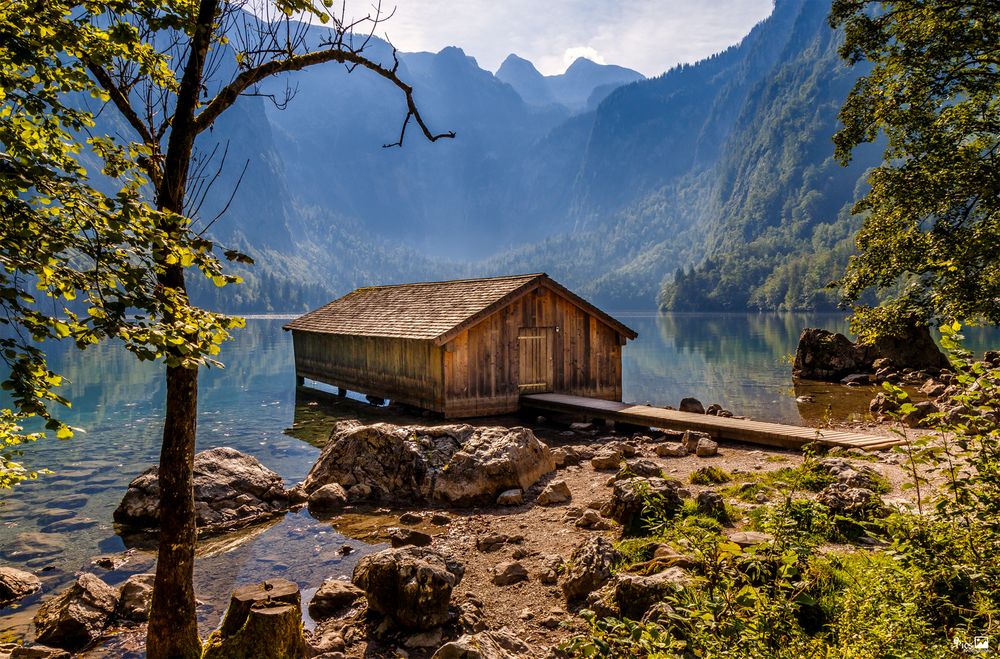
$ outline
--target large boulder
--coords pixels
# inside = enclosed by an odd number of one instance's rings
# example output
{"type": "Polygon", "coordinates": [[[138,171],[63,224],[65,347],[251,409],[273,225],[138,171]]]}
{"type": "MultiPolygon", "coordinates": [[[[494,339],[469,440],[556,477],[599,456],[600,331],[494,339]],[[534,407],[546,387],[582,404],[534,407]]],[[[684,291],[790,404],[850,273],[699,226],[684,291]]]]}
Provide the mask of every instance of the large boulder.
{"type": "Polygon", "coordinates": [[[870,345],[855,343],[842,334],[830,332],[819,328],[807,328],[801,333],[793,365],[793,376],[801,379],[837,382],[852,374],[875,372],[875,360],[885,360],[880,364],[891,363],[897,368],[931,369],[948,367],[947,359],[937,346],[926,324],[913,322],[898,336],[888,336],[880,338],[870,345]]]}
{"type": "Polygon", "coordinates": [[[633,477],[615,481],[611,498],[601,509],[602,514],[622,525],[626,533],[633,533],[640,530],[648,515],[654,512],[671,516],[681,507],[682,503],[678,490],[679,482],[655,477],[649,478],[633,477]]]}
{"type": "Polygon", "coordinates": [[[36,641],[45,645],[72,650],[79,650],[96,640],[107,625],[118,604],[118,591],[90,573],[83,573],[70,588],[41,606],[34,618],[36,641]]]}
{"type": "MultiPolygon", "coordinates": [[[[289,502],[282,478],[253,457],[227,447],[219,447],[197,453],[194,460],[194,491],[198,531],[202,534],[213,534],[256,523],[286,510],[289,502]]],[[[155,529],[159,523],[159,501],[158,468],[152,467],[141,474],[131,482],[122,501],[114,512],[114,521],[125,526],[144,529],[155,529]]]]}
{"type": "Polygon", "coordinates": [[[39,578],[32,574],[12,567],[0,566],[0,606],[4,606],[41,589],[41,582],[39,578]]]}
{"type": "Polygon", "coordinates": [[[420,547],[407,547],[398,549],[389,549],[363,557],[354,569],[352,580],[354,584],[365,592],[370,609],[380,613],[402,627],[416,630],[429,629],[447,622],[450,618],[449,605],[453,588],[459,584],[464,574],[464,566],[448,554],[435,549],[420,547]]]}
{"type": "Polygon", "coordinates": [[[556,470],[550,449],[528,429],[496,427],[475,428],[467,425],[450,425],[434,427],[403,427],[385,423],[365,425],[355,422],[341,422],[336,425],[328,443],[302,485],[304,492],[311,493],[330,483],[337,483],[349,490],[363,486],[371,499],[405,501],[434,501],[456,506],[473,506],[493,503],[500,493],[512,489],[526,490],[543,476],[556,470]]]}
{"type": "Polygon", "coordinates": [[[621,556],[608,539],[599,536],[588,539],[574,550],[568,563],[569,567],[566,571],[561,586],[567,601],[571,602],[584,598],[592,592],[600,588],[611,579],[613,567],[621,560],[621,556]]]}
{"type": "Polygon", "coordinates": [[[600,589],[591,593],[588,597],[588,608],[597,612],[600,617],[625,617],[635,620],[641,620],[647,611],[670,594],[679,591],[691,582],[691,578],[685,570],[679,567],[671,567],[659,572],[649,575],[621,573],[614,575],[612,579],[600,589]]]}

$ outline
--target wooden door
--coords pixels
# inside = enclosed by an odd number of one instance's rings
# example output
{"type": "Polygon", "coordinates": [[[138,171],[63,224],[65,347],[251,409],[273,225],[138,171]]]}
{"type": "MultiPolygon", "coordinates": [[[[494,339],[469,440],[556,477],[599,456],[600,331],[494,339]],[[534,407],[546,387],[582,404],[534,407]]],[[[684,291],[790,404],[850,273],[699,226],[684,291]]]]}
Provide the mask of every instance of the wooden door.
{"type": "Polygon", "coordinates": [[[555,327],[527,327],[519,329],[518,338],[519,362],[519,393],[536,393],[549,392],[553,391],[554,373],[553,363],[555,336],[555,327]]]}

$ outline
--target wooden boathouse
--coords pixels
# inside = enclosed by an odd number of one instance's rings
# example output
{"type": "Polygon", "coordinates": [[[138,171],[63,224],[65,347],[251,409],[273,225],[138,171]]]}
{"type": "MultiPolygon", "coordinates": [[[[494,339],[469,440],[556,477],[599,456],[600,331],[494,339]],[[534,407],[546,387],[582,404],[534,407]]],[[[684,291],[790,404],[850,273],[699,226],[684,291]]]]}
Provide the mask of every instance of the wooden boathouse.
{"type": "Polygon", "coordinates": [[[360,288],[285,325],[293,334],[296,374],[300,385],[306,378],[367,395],[397,401],[458,418],[516,412],[521,395],[548,392],[618,401],[622,398],[622,347],[637,333],[542,273],[502,277],[360,288]]]}

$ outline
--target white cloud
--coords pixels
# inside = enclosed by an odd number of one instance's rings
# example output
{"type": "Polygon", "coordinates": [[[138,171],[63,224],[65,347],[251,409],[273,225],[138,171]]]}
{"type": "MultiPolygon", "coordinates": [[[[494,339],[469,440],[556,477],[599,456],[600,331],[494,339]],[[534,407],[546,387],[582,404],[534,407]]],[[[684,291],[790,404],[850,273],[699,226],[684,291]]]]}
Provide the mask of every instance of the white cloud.
{"type": "Polygon", "coordinates": [[[589,46],[576,46],[566,49],[563,55],[563,63],[566,68],[581,57],[588,59],[599,64],[607,64],[604,57],[595,49],[589,46]]]}
{"type": "MultiPolygon", "coordinates": [[[[396,0],[395,15],[380,28],[402,51],[437,51],[449,45],[460,46],[486,69],[495,70],[509,53],[515,53],[530,60],[545,74],[561,73],[572,60],[567,60],[568,52],[583,48],[611,63],[633,68],[648,76],[657,75],[677,64],[697,61],[738,42],[755,24],[769,15],[773,7],[773,0],[713,0],[707,3],[688,0],[630,0],[626,2],[609,2],[605,0],[505,0],[396,0]]],[[[348,0],[348,13],[366,13],[371,0],[348,0]]]]}

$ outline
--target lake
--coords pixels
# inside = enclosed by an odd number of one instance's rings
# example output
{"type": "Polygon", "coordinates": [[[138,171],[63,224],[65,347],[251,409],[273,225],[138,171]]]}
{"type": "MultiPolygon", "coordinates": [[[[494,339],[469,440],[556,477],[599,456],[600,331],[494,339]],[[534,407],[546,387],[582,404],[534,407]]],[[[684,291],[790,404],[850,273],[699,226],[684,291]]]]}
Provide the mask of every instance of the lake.
{"type": "MultiPolygon", "coordinates": [[[[44,579],[45,591],[22,602],[20,608],[0,609],[0,630],[27,633],[31,615],[42,597],[64,585],[96,555],[121,552],[126,546],[113,528],[112,513],[131,479],[158,459],[164,395],[163,374],[155,364],[141,363],[115,345],[103,345],[84,352],[64,348],[50,354],[51,365],[71,382],[62,391],[74,404],[61,418],[84,430],[70,441],[47,441],[28,447],[24,461],[31,466],[46,466],[54,472],[17,487],[0,508],[0,561],[31,570],[44,579]]],[[[682,397],[695,396],[707,404],[715,401],[737,414],[763,420],[809,424],[831,419],[862,418],[873,390],[818,384],[792,386],[789,360],[803,327],[817,326],[846,331],[844,316],[805,314],[632,314],[616,315],[639,333],[639,339],[625,347],[623,360],[624,400],[676,406],[682,397]],[[803,392],[814,396],[814,402],[803,406],[795,401],[803,392]]],[[[225,444],[255,456],[293,485],[304,478],[337,416],[358,413],[354,403],[323,402],[323,396],[296,398],[291,336],[281,330],[282,318],[253,318],[221,352],[226,368],[204,370],[200,383],[199,450],[225,444]]],[[[204,544],[199,551],[196,580],[203,632],[214,628],[234,586],[278,575],[314,588],[327,576],[349,574],[357,560],[374,547],[364,542],[366,527],[362,519],[351,530],[312,518],[304,509],[251,531],[204,544]],[[346,544],[356,551],[344,556],[340,548],[346,544]]],[[[129,574],[151,569],[153,555],[140,551],[130,563],[116,571],[94,570],[111,584],[123,581],[129,574]]],[[[1000,346],[1000,333],[995,329],[970,332],[969,348],[979,351],[1000,346]]]]}

